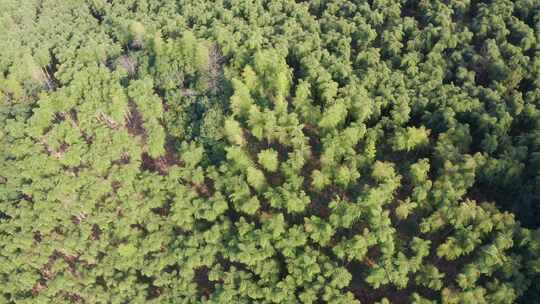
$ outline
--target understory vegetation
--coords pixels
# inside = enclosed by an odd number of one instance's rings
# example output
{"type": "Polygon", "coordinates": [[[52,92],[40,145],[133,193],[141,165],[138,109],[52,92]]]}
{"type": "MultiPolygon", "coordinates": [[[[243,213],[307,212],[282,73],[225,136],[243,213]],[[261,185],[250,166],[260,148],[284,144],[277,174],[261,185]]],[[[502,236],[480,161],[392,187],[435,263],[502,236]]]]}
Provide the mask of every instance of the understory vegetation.
{"type": "Polygon", "coordinates": [[[540,2],[535,0],[449,0],[278,1],[122,0],[2,0],[0,10],[0,303],[358,303],[471,304],[540,303],[540,2]]]}

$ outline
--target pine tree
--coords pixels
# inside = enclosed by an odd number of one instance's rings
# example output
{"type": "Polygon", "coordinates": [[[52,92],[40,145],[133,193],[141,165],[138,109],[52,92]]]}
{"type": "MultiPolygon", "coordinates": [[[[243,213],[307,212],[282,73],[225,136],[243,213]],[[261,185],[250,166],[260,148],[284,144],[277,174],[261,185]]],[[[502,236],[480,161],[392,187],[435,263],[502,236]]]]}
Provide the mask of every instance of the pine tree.
{"type": "Polygon", "coordinates": [[[267,170],[271,172],[275,172],[278,168],[278,155],[276,151],[272,149],[269,149],[259,152],[258,157],[258,161],[261,166],[267,170]]]}

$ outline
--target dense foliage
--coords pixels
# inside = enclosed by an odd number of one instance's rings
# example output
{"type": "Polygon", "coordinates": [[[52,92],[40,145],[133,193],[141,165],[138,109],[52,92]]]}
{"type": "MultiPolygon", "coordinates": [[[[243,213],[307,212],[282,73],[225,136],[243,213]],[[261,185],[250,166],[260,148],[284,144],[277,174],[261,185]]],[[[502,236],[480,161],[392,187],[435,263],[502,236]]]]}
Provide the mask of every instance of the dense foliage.
{"type": "Polygon", "coordinates": [[[540,303],[540,205],[540,2],[533,0],[431,0],[200,1],[4,0],[0,2],[0,285],[0,303],[440,303],[455,304],[540,303]]]}

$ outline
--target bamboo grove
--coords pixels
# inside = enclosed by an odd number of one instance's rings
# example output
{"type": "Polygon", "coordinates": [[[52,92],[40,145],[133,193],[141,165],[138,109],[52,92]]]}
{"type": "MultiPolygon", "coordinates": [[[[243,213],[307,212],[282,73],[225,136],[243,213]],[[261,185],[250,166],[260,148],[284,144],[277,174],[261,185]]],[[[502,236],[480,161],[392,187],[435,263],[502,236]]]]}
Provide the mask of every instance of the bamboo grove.
{"type": "Polygon", "coordinates": [[[540,2],[533,0],[461,0],[267,1],[257,0],[209,1],[3,0],[0,6],[0,303],[358,303],[471,304],[538,303],[540,295],[540,2]]]}

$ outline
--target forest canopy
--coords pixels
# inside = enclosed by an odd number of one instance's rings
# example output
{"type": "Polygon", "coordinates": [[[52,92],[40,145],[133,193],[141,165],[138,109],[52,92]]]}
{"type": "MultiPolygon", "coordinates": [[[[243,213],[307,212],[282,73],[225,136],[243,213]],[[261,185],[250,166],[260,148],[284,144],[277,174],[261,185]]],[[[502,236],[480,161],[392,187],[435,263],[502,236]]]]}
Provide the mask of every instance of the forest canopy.
{"type": "Polygon", "coordinates": [[[199,1],[2,0],[0,8],[0,303],[348,303],[481,304],[540,303],[540,2],[535,0],[432,0],[199,1]]]}

